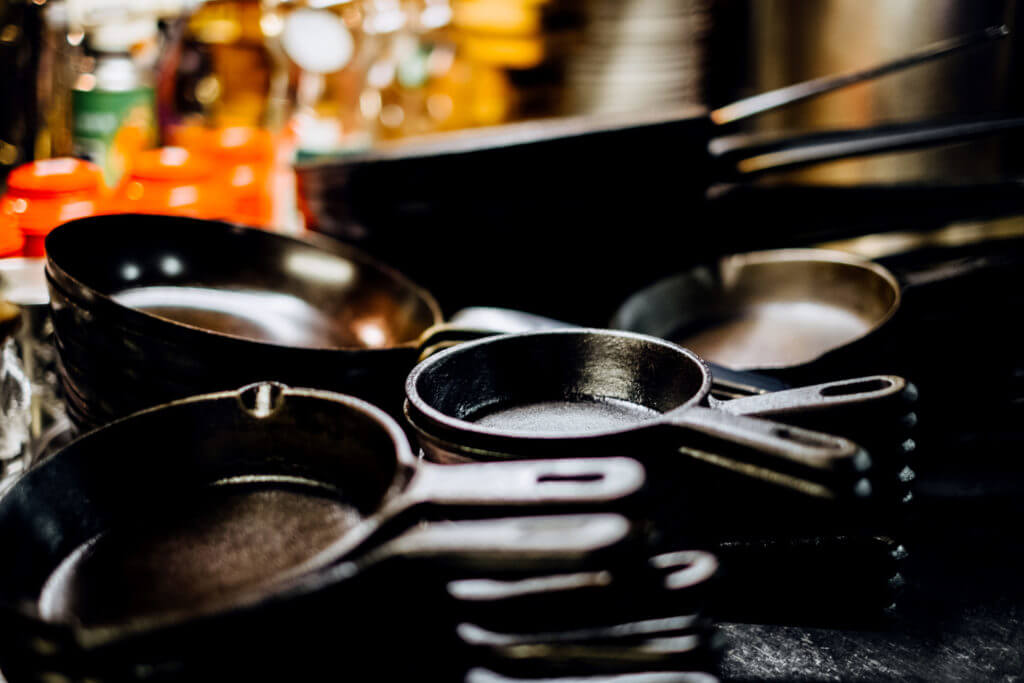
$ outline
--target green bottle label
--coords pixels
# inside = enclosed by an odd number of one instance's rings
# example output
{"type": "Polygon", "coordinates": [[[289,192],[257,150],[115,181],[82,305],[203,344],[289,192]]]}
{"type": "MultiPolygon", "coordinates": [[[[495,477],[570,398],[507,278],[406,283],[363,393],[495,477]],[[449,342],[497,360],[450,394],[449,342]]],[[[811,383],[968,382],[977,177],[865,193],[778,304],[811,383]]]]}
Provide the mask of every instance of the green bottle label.
{"type": "Polygon", "coordinates": [[[73,144],[75,156],[88,159],[100,166],[108,186],[117,183],[127,167],[132,156],[141,149],[151,146],[155,137],[155,101],[154,90],[148,86],[125,91],[73,91],[72,99],[73,119],[73,144]]]}

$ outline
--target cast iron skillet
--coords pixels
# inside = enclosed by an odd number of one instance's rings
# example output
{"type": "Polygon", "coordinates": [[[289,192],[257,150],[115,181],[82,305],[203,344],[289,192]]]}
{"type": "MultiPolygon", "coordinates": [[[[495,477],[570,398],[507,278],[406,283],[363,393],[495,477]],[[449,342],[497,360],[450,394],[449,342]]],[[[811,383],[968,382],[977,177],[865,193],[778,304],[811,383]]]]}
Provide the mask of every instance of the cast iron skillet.
{"type": "Polygon", "coordinates": [[[402,382],[425,345],[460,334],[442,325],[441,310],[429,293],[352,248],[322,237],[308,241],[225,223],[164,216],[112,215],[70,221],[47,236],[47,276],[69,410],[80,426],[95,426],[140,409],[205,392],[224,390],[269,377],[296,386],[312,386],[356,395],[398,412],[402,382]]]}
{"type": "MultiPolygon", "coordinates": [[[[943,262],[925,269],[892,271],[875,262],[844,253],[817,249],[784,249],[729,255],[710,267],[698,267],[659,282],[633,295],[618,309],[610,326],[660,337],[690,348],[704,357],[734,371],[751,371],[777,379],[802,382],[819,381],[836,368],[861,367],[870,363],[872,343],[897,314],[906,295],[1020,263],[1021,255],[1008,252],[943,262]]],[[[776,384],[758,386],[757,375],[743,373],[754,387],[772,391],[776,384]]]]}
{"type": "Polygon", "coordinates": [[[671,443],[689,457],[824,498],[870,496],[871,485],[865,477],[871,466],[870,456],[854,443],[838,437],[703,407],[712,384],[706,364],[693,352],[653,337],[605,330],[564,329],[495,337],[459,345],[430,357],[413,369],[406,382],[406,413],[427,456],[445,463],[529,457],[543,454],[580,455],[614,452],[634,453],[652,467],[650,454],[671,443]]]}
{"type": "Polygon", "coordinates": [[[644,481],[642,466],[626,458],[554,463],[499,463],[494,466],[447,468],[416,462],[399,426],[378,409],[353,397],[264,383],[238,390],[183,400],[131,416],[82,437],[20,478],[0,500],[0,542],[20,559],[0,567],[0,601],[8,608],[25,609],[30,617],[87,626],[72,639],[90,643],[113,641],[130,629],[102,627],[135,615],[134,628],[175,623],[261,601],[280,584],[346,558],[356,559],[416,521],[433,517],[495,517],[513,510],[535,513],[616,505],[639,491],[644,481]],[[160,579],[156,584],[131,588],[136,576],[160,579]]]}

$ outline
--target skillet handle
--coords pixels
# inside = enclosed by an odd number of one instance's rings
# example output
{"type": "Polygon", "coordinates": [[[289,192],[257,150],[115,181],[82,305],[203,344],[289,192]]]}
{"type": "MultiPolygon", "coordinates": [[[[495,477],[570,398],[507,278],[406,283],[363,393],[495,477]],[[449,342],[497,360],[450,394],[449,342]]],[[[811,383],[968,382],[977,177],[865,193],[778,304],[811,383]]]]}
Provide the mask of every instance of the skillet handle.
{"type": "Polygon", "coordinates": [[[873,375],[806,386],[728,400],[712,399],[712,406],[731,414],[761,417],[781,417],[821,411],[832,413],[847,408],[861,408],[868,404],[885,403],[896,400],[909,404],[916,400],[917,389],[902,377],[891,375],[873,375]]]}
{"type": "Polygon", "coordinates": [[[577,570],[586,568],[597,557],[626,545],[633,539],[634,529],[632,523],[622,515],[611,513],[590,513],[426,523],[409,530],[358,560],[359,565],[367,567],[384,560],[426,560],[443,563],[451,570],[468,570],[474,575],[479,571],[502,572],[577,570]]]}
{"type": "Polygon", "coordinates": [[[427,503],[447,507],[503,507],[556,506],[565,504],[604,503],[622,500],[638,492],[645,483],[644,466],[629,457],[523,460],[443,466],[421,463],[406,491],[412,503],[427,503]]]}
{"type": "Polygon", "coordinates": [[[567,323],[526,312],[498,307],[467,307],[455,313],[448,322],[433,326],[420,339],[420,361],[444,349],[465,341],[469,341],[493,335],[529,332],[550,329],[571,328],[576,326],[567,323]]]}
{"type": "Polygon", "coordinates": [[[809,496],[823,498],[863,498],[872,495],[872,486],[866,475],[871,467],[871,458],[860,446],[844,438],[761,419],[730,414],[719,410],[697,406],[665,414],[665,422],[679,432],[680,453],[703,462],[770,483],[787,487],[809,496]]]}

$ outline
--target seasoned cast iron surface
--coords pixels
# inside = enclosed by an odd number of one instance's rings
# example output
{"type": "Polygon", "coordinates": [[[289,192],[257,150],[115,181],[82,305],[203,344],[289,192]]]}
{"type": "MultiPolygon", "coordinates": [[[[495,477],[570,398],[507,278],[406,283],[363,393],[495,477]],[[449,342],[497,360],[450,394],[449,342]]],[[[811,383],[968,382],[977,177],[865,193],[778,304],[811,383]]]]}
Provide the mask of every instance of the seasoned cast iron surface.
{"type": "Polygon", "coordinates": [[[43,618],[60,621],[74,619],[86,625],[112,624],[178,610],[194,610],[226,600],[243,591],[263,587],[289,569],[304,563],[363,519],[355,509],[333,500],[295,489],[259,490],[218,486],[199,496],[186,513],[157,519],[140,520],[130,526],[116,527],[85,543],[65,559],[45,583],[39,606],[43,618]]]}

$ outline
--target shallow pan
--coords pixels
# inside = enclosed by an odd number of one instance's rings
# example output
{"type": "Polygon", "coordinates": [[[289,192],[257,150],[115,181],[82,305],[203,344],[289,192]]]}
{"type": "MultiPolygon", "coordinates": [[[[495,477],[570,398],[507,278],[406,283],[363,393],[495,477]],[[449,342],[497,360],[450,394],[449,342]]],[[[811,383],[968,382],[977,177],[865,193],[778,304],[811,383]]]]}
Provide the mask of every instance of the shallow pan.
{"type": "MultiPolygon", "coordinates": [[[[416,521],[434,517],[494,517],[516,510],[536,513],[619,505],[642,488],[643,467],[626,458],[534,463],[509,463],[463,468],[436,467],[415,460],[399,426],[378,409],[355,398],[265,383],[236,391],[188,399],[132,416],[84,436],[19,479],[0,501],[0,540],[21,558],[3,567],[2,602],[10,608],[28,607],[30,616],[75,614],[75,621],[95,625],[142,613],[142,624],[171,623],[261,600],[271,587],[372,549],[416,521]],[[111,558],[134,557],[143,548],[140,559],[110,565],[139,569],[142,576],[161,577],[163,590],[132,592],[116,581],[117,572],[77,571],[86,566],[103,569],[111,558]],[[85,603],[77,603],[76,581],[90,576],[108,591],[83,592],[85,603]]],[[[118,636],[118,629],[101,629],[92,638],[102,641],[118,636]]]]}

